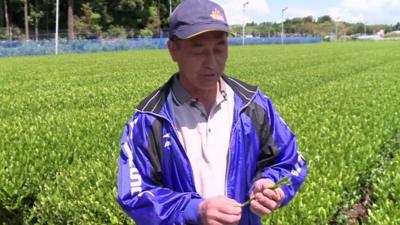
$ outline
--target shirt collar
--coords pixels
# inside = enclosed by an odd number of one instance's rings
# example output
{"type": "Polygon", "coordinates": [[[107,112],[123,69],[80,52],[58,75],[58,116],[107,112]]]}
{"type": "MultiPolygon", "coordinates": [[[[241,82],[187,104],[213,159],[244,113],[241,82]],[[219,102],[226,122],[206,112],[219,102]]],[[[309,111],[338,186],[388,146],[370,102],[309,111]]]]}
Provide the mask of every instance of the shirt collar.
{"type": "Polygon", "coordinates": [[[220,89],[220,95],[217,97],[222,96],[223,100],[227,100],[226,84],[222,78],[222,76],[219,81],[220,89]]]}
{"type": "MultiPolygon", "coordinates": [[[[188,102],[190,103],[194,103],[198,101],[199,100],[193,97],[192,97],[182,85],[178,78],[179,74],[175,74],[173,79],[172,88],[173,97],[174,101],[177,105],[181,105],[188,102]]],[[[217,99],[222,97],[224,101],[225,100],[227,99],[226,88],[224,80],[223,81],[222,76],[218,82],[220,86],[220,95],[217,96],[217,99]]]]}

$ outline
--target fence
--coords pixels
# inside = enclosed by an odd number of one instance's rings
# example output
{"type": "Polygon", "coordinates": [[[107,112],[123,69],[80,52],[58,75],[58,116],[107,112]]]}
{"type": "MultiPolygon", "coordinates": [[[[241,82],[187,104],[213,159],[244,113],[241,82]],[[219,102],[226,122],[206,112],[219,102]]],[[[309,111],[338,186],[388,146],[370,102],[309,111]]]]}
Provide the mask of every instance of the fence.
{"type": "MultiPolygon", "coordinates": [[[[159,49],[166,48],[167,38],[142,38],[138,39],[116,39],[108,40],[104,39],[86,40],[74,40],[70,41],[63,39],[59,41],[59,47],[58,51],[60,54],[90,52],[113,51],[140,49],[159,49]]],[[[9,56],[36,55],[41,55],[54,54],[55,50],[55,44],[54,40],[42,40],[38,41],[0,41],[0,57],[9,56]]],[[[254,44],[281,44],[281,37],[271,37],[269,38],[245,38],[245,45],[254,44]]],[[[322,40],[318,37],[287,37],[283,39],[285,44],[312,43],[317,43],[322,40]]],[[[234,38],[229,38],[229,45],[241,45],[242,41],[241,37],[236,37],[234,38]]]]}

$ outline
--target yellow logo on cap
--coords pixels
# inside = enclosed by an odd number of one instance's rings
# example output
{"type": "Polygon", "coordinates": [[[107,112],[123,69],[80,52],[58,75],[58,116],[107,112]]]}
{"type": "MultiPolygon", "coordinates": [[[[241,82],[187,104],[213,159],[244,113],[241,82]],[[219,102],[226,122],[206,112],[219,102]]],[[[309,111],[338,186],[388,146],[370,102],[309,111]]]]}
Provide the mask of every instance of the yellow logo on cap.
{"type": "Polygon", "coordinates": [[[212,12],[211,11],[210,17],[216,20],[219,20],[225,22],[225,20],[222,14],[219,10],[215,8],[212,12]]]}

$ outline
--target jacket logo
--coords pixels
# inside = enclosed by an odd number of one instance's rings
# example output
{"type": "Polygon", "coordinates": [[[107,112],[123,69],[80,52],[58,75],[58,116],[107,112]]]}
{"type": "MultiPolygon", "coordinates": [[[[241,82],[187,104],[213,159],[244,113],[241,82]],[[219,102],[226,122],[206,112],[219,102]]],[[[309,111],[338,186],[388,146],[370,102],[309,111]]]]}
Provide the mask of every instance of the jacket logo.
{"type": "Polygon", "coordinates": [[[297,162],[294,166],[295,167],[291,170],[291,174],[295,176],[299,176],[305,163],[305,160],[303,156],[299,153],[298,157],[298,161],[297,162]]]}
{"type": "Polygon", "coordinates": [[[163,139],[167,139],[166,140],[164,143],[164,148],[166,148],[172,145],[170,141],[169,140],[171,136],[170,137],[170,133],[165,133],[167,134],[163,135],[163,139]]]}
{"type": "Polygon", "coordinates": [[[130,171],[130,175],[131,183],[130,181],[131,191],[131,195],[133,195],[138,192],[141,192],[142,190],[142,179],[137,168],[133,167],[130,167],[129,173],[130,171]]]}
{"type": "Polygon", "coordinates": [[[133,195],[138,192],[142,192],[142,178],[138,170],[135,166],[133,160],[133,156],[130,148],[127,142],[123,144],[123,149],[126,155],[127,155],[129,167],[130,188],[131,195],[133,195]]]}
{"type": "Polygon", "coordinates": [[[164,148],[166,148],[172,145],[170,141],[166,141],[164,145],[164,148]]]}
{"type": "Polygon", "coordinates": [[[220,21],[225,22],[224,16],[222,14],[219,10],[215,8],[211,13],[210,16],[212,18],[215,20],[219,20],[220,21]]]}

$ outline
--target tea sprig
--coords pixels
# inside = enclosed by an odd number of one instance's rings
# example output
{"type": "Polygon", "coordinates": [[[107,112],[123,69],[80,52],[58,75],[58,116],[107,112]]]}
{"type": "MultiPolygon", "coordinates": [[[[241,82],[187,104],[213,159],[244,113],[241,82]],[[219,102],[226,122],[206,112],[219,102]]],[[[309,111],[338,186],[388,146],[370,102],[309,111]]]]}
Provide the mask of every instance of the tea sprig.
{"type": "MultiPolygon", "coordinates": [[[[285,177],[278,181],[277,183],[270,187],[267,188],[271,190],[277,190],[275,189],[279,188],[284,185],[289,185],[291,184],[290,177],[288,176],[286,177],[285,177]]],[[[241,205],[242,208],[250,204],[251,202],[251,201],[255,200],[255,196],[253,196],[253,197],[249,199],[241,205]]]]}

